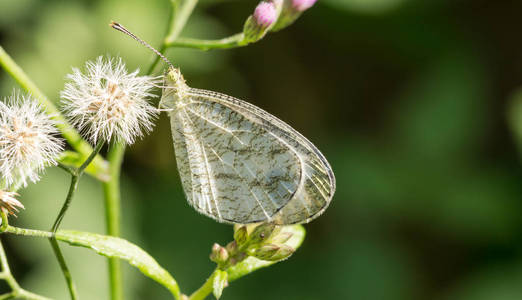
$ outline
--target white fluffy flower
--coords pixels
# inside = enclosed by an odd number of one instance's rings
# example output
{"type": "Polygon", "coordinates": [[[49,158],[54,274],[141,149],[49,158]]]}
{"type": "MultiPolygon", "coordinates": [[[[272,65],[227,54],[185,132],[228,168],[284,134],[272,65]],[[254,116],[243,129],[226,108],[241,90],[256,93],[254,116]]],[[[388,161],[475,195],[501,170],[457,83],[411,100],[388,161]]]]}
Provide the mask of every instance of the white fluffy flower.
{"type": "Polygon", "coordinates": [[[10,192],[2,190],[0,190],[0,208],[5,211],[10,215],[14,215],[18,212],[18,208],[20,208],[24,209],[24,205],[15,198],[18,194],[14,192],[10,192]]]}
{"type": "Polygon", "coordinates": [[[43,108],[31,97],[15,93],[6,100],[8,101],[0,102],[0,172],[6,185],[10,185],[19,180],[26,186],[28,179],[35,182],[39,179],[39,174],[47,166],[52,165],[56,165],[56,159],[59,155],[62,149],[62,141],[56,137],[58,131],[53,120],[45,113],[43,108]]]}
{"type": "Polygon", "coordinates": [[[152,130],[154,124],[153,119],[158,115],[158,110],[149,103],[147,98],[154,97],[150,90],[158,83],[157,78],[146,76],[138,76],[139,69],[129,74],[121,58],[113,59],[105,59],[100,57],[95,61],[86,62],[85,74],[73,67],[73,73],[66,76],[69,80],[61,94],[64,111],[74,125],[82,132],[86,134],[94,145],[100,140],[109,141],[113,138],[128,144],[134,143],[135,139],[152,130]]]}

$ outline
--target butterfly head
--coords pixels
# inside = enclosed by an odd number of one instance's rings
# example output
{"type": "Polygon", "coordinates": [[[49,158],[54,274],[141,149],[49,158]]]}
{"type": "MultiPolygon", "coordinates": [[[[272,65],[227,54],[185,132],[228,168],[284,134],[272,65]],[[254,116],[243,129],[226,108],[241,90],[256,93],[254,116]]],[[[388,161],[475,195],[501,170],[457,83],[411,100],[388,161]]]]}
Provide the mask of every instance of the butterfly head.
{"type": "Polygon", "coordinates": [[[159,106],[162,108],[171,109],[175,108],[176,104],[180,102],[187,97],[187,93],[189,89],[186,83],[184,78],[179,69],[174,67],[170,67],[164,77],[164,83],[163,94],[159,106]]]}

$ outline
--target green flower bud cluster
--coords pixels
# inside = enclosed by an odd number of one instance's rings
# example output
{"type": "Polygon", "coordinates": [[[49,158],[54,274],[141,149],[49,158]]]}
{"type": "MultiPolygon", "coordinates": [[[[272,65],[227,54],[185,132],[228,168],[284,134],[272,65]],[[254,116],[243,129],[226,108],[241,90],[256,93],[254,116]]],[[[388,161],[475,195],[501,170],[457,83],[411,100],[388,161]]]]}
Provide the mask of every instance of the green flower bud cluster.
{"type": "Polygon", "coordinates": [[[262,260],[271,261],[277,261],[285,259],[295,252],[295,249],[285,244],[292,236],[292,233],[283,231],[283,227],[275,225],[272,223],[265,223],[252,228],[248,228],[250,225],[239,227],[235,232],[234,237],[239,239],[236,241],[245,251],[249,256],[252,256],[262,260]],[[244,243],[240,243],[238,240],[242,241],[244,243]]]}
{"type": "Polygon", "coordinates": [[[257,223],[259,224],[239,225],[234,226],[234,240],[224,247],[218,244],[214,244],[209,258],[217,264],[219,269],[224,270],[242,261],[246,258],[251,256],[261,260],[270,261],[279,261],[287,258],[295,252],[294,248],[285,243],[294,235],[290,232],[284,231],[284,227],[276,225],[272,223],[257,223]]]}

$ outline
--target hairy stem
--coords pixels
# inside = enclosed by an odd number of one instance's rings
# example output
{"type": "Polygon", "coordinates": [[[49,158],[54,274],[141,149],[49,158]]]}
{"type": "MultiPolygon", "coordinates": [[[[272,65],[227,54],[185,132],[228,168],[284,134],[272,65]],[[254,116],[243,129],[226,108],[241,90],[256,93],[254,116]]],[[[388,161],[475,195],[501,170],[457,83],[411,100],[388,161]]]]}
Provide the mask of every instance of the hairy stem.
{"type": "MultiPolygon", "coordinates": [[[[105,202],[106,228],[107,234],[113,236],[120,236],[120,230],[120,178],[121,166],[125,149],[125,144],[121,143],[116,143],[109,152],[108,159],[110,166],[110,180],[103,185],[105,202]]],[[[119,300],[123,299],[123,288],[120,261],[116,258],[108,258],[108,262],[111,299],[115,300],[119,300]]]]}
{"type": "MultiPolygon", "coordinates": [[[[64,137],[73,148],[86,158],[92,152],[92,148],[67,121],[49,98],[48,99],[27,75],[5,51],[0,45],[0,64],[7,72],[20,86],[34,97],[36,98],[50,116],[56,121],[56,125],[64,137]]],[[[93,164],[97,172],[103,172],[107,167],[104,161],[101,157],[96,157],[93,164]]]]}
{"type": "Polygon", "coordinates": [[[11,226],[7,226],[7,227],[3,232],[17,235],[26,236],[36,237],[49,238],[53,237],[53,233],[48,231],[37,230],[33,229],[20,228],[11,226]]]}

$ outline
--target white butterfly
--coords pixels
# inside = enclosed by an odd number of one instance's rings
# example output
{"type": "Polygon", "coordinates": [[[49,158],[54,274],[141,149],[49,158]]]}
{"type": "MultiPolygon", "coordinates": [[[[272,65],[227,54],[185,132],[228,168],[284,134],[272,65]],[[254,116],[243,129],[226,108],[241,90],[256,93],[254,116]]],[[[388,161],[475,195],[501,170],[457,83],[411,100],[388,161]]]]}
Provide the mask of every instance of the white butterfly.
{"type": "MultiPolygon", "coordinates": [[[[182,184],[189,203],[198,211],[220,222],[245,224],[259,222],[272,222],[283,225],[308,222],[320,215],[328,207],[335,190],[335,177],[329,164],[317,148],[298,132],[274,116],[248,102],[215,92],[191,88],[187,86],[179,70],[164,60],[171,66],[165,76],[165,81],[160,107],[169,110],[175,151],[182,184]]],[[[112,27],[128,34],[153,50],[163,58],[161,54],[117,23],[113,23],[112,27]]]]}

